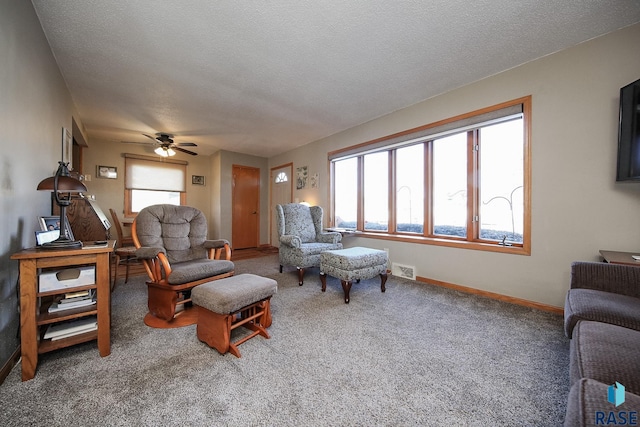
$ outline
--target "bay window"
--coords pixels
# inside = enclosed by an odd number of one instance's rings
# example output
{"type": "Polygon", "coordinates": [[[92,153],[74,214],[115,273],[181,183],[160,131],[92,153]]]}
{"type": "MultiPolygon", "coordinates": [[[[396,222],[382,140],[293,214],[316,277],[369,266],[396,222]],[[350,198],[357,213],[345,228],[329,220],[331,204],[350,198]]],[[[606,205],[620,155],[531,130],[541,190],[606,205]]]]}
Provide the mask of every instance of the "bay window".
{"type": "Polygon", "coordinates": [[[335,227],[355,229],[371,237],[524,254],[530,254],[530,123],[531,97],[526,97],[481,110],[329,153],[331,176],[331,222],[335,227]]]}

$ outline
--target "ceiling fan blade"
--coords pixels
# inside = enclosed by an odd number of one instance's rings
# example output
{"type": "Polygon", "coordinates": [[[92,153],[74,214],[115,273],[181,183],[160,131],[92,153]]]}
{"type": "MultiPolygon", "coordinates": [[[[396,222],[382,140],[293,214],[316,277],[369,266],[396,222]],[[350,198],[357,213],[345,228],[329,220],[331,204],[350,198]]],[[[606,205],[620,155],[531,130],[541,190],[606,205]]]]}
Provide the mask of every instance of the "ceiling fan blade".
{"type": "Polygon", "coordinates": [[[147,134],[141,134],[144,136],[151,139],[155,142],[158,142],[158,139],[155,137],[151,136],[147,134]]]}
{"type": "Polygon", "coordinates": [[[197,144],[190,142],[181,142],[176,144],[176,145],[181,146],[188,146],[197,147],[197,144]]]}
{"type": "Polygon", "coordinates": [[[175,150],[183,152],[187,154],[194,155],[194,156],[198,154],[197,153],[181,148],[177,146],[175,146],[171,147],[175,150]]]}

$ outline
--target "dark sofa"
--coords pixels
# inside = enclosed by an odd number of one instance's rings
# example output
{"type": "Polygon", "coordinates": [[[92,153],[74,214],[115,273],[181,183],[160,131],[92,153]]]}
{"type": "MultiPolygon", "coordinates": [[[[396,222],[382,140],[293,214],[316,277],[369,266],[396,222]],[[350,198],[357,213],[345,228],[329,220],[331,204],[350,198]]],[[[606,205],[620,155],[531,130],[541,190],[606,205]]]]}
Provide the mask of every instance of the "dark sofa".
{"type": "Polygon", "coordinates": [[[570,389],[564,426],[628,425],[640,425],[640,262],[638,267],[594,262],[574,262],[571,266],[571,280],[565,303],[564,321],[565,333],[571,339],[570,352],[570,389]],[[619,392],[617,397],[624,396],[624,403],[614,402],[616,388],[619,392]],[[619,385],[625,386],[624,393],[619,385]]]}

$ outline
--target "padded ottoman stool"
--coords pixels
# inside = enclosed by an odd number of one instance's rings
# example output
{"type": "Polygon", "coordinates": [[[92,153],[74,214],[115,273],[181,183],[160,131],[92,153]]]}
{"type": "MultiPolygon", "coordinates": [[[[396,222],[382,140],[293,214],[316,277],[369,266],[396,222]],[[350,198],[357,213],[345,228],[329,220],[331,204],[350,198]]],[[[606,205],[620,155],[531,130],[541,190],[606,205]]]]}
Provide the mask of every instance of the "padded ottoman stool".
{"type": "Polygon", "coordinates": [[[198,339],[212,347],[222,354],[229,352],[240,358],[241,356],[237,346],[257,335],[261,335],[266,338],[270,338],[265,328],[269,327],[272,322],[270,307],[270,299],[277,290],[277,282],[271,279],[251,274],[242,274],[216,280],[194,287],[191,292],[192,302],[198,306],[198,320],[196,330],[198,339]],[[231,331],[242,325],[253,332],[235,342],[231,342],[231,331]]]}
{"type": "Polygon", "coordinates": [[[354,247],[345,249],[325,251],[320,254],[320,276],[322,284],[322,291],[326,292],[326,276],[327,274],[340,279],[344,291],[345,303],[349,303],[349,295],[352,283],[355,279],[358,283],[361,279],[368,279],[380,274],[381,280],[381,292],[385,292],[385,285],[387,278],[387,271],[388,257],[385,251],[372,249],[361,247],[354,247]]]}

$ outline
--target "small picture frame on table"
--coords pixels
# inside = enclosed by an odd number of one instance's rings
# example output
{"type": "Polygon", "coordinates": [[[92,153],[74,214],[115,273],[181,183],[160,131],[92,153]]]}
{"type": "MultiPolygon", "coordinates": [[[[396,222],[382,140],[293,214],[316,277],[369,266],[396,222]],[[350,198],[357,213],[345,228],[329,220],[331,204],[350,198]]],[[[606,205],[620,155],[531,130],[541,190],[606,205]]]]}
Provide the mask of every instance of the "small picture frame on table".
{"type": "Polygon", "coordinates": [[[96,176],[99,178],[113,179],[117,179],[117,167],[99,165],[97,167],[96,176]]]}
{"type": "MultiPolygon", "coordinates": [[[[39,225],[42,232],[51,231],[58,231],[58,235],[55,236],[56,240],[59,236],[60,224],[60,216],[42,216],[38,218],[39,225]]],[[[68,234],[69,240],[75,240],[73,234],[68,218],[65,217],[65,223],[68,234]]]]}
{"type": "Polygon", "coordinates": [[[196,175],[192,175],[192,185],[205,185],[205,178],[204,176],[196,175]]]}

